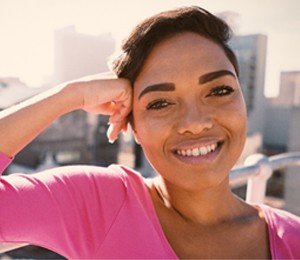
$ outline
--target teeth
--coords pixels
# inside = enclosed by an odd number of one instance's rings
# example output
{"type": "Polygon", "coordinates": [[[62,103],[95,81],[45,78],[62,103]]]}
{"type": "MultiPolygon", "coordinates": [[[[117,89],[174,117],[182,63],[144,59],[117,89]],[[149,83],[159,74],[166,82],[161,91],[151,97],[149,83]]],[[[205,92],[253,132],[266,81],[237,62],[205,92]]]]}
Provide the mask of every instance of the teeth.
{"type": "Polygon", "coordinates": [[[201,147],[200,150],[201,155],[205,155],[209,152],[208,151],[205,147],[201,147]]]}
{"type": "Polygon", "coordinates": [[[176,153],[183,156],[193,156],[195,157],[200,155],[202,156],[214,151],[217,147],[217,144],[213,144],[205,147],[204,146],[199,148],[190,149],[184,150],[177,150],[176,153]]]}
{"type": "Polygon", "coordinates": [[[199,154],[199,150],[200,149],[196,148],[192,150],[192,155],[194,156],[198,156],[199,154]]]}
{"type": "Polygon", "coordinates": [[[218,144],[212,144],[210,147],[213,152],[216,148],[218,146],[216,145],[218,144]]]}

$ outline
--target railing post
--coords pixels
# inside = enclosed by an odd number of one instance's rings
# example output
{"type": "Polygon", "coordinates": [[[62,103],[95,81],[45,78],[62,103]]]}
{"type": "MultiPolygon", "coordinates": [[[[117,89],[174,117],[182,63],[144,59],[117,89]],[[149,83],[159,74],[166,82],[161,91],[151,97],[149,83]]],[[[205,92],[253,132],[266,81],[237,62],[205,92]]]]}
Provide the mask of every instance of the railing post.
{"type": "Polygon", "coordinates": [[[246,200],[249,203],[260,204],[264,202],[264,199],[266,191],[266,187],[268,179],[271,177],[272,173],[272,169],[268,157],[262,154],[254,154],[250,156],[245,160],[245,166],[256,164],[259,166],[259,174],[252,177],[248,179],[247,185],[247,189],[246,200]]]}

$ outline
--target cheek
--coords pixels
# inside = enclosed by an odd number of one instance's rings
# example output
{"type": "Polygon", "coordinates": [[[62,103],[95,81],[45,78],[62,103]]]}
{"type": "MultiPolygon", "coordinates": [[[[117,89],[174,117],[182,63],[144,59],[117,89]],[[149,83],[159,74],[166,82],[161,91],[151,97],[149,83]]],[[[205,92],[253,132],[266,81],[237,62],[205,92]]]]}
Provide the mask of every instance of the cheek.
{"type": "Polygon", "coordinates": [[[237,132],[242,131],[242,132],[246,129],[247,117],[245,112],[246,111],[240,108],[242,107],[236,107],[236,108],[229,110],[231,111],[226,111],[225,109],[224,114],[225,112],[224,118],[228,123],[228,124],[232,131],[237,132]]]}
{"type": "Polygon", "coordinates": [[[149,162],[156,171],[160,169],[156,167],[162,164],[162,158],[164,158],[164,149],[168,135],[169,131],[168,126],[165,122],[167,120],[161,121],[163,120],[155,120],[146,116],[142,116],[141,114],[136,114],[134,119],[135,121],[135,132],[136,138],[142,148],[145,155],[149,162]]]}
{"type": "Polygon", "coordinates": [[[247,116],[245,104],[243,99],[241,95],[237,96],[235,100],[229,104],[225,106],[220,107],[215,114],[219,125],[228,133],[230,139],[238,150],[242,149],[246,138],[247,128],[247,116]]]}
{"type": "Polygon", "coordinates": [[[223,112],[224,114],[223,119],[227,125],[227,128],[230,132],[231,137],[235,144],[237,148],[237,150],[242,150],[244,146],[246,138],[247,132],[247,117],[246,108],[243,99],[239,99],[238,102],[234,103],[228,110],[224,110],[223,112]]]}
{"type": "Polygon", "coordinates": [[[247,115],[245,103],[243,98],[241,95],[241,97],[234,108],[235,114],[235,123],[244,133],[242,134],[246,134],[247,122],[247,115]]]}
{"type": "Polygon", "coordinates": [[[164,138],[163,137],[169,132],[170,125],[167,118],[160,118],[162,119],[155,118],[148,116],[143,113],[138,114],[137,112],[134,119],[135,131],[138,136],[141,143],[141,145],[150,143],[154,143],[164,138]]]}
{"type": "Polygon", "coordinates": [[[172,122],[174,122],[174,119],[172,119],[172,116],[168,116],[158,117],[147,111],[137,108],[133,109],[134,123],[134,128],[135,134],[138,140],[144,151],[149,153],[151,152],[158,153],[163,150],[164,145],[168,139],[168,137],[172,131],[172,122]]]}
{"type": "Polygon", "coordinates": [[[222,111],[223,117],[233,128],[238,129],[236,130],[241,129],[241,130],[246,128],[247,116],[245,103],[242,95],[240,94],[239,94],[234,101],[229,106],[225,106],[219,111],[222,111]]]}

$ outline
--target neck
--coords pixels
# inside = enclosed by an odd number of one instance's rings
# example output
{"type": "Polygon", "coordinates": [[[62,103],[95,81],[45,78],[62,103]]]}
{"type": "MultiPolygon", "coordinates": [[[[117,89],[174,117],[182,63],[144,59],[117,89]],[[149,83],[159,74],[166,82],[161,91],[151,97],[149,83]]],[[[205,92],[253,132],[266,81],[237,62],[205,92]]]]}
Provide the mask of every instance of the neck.
{"type": "Polygon", "coordinates": [[[249,207],[234,195],[232,193],[230,188],[228,179],[224,180],[221,184],[216,187],[208,188],[204,190],[196,191],[188,191],[183,189],[168,182],[160,176],[155,180],[154,184],[159,197],[164,206],[175,212],[187,221],[209,226],[234,220],[240,218],[245,214],[249,214],[249,207]],[[244,213],[247,209],[248,213],[244,213]]]}

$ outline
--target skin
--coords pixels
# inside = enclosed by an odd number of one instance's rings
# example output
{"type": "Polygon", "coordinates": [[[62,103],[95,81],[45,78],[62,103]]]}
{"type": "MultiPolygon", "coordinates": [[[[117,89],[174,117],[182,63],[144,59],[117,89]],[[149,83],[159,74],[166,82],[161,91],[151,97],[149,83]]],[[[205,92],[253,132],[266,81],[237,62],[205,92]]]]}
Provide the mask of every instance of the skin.
{"type": "Polygon", "coordinates": [[[230,190],[229,181],[229,173],[240,155],[244,146],[246,135],[246,109],[240,86],[233,67],[221,48],[216,44],[194,33],[187,32],[176,35],[157,44],[154,48],[145,62],[139,75],[134,85],[133,102],[134,131],[136,140],[140,143],[148,159],[159,175],[147,183],[161,224],[167,238],[177,255],[181,258],[220,257],[241,257],[252,258],[269,257],[268,242],[265,222],[259,214],[258,210],[235,197],[230,190]],[[210,144],[217,141],[222,141],[221,148],[216,156],[210,160],[191,163],[178,159],[174,153],[174,149],[187,149],[210,144]],[[199,77],[211,72],[228,70],[232,75],[224,75],[199,85],[199,77]],[[229,86],[234,91],[222,96],[211,95],[217,86],[229,86]],[[163,91],[149,91],[149,87],[157,84],[171,83],[173,87],[163,91]]]}

